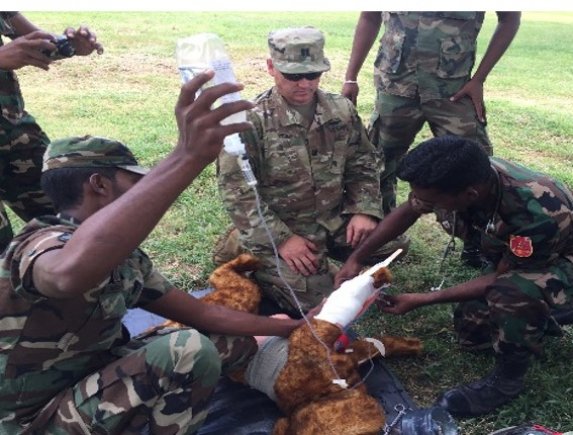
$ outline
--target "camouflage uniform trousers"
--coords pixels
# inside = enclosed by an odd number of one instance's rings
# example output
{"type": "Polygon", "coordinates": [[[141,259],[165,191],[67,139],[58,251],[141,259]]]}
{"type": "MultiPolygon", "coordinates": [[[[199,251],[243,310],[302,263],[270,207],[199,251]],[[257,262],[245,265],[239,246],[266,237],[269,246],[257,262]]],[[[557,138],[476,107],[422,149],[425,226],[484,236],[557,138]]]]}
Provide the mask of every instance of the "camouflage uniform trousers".
{"type": "Polygon", "coordinates": [[[434,136],[453,135],[461,136],[474,140],[483,146],[488,155],[492,155],[492,146],[486,132],[486,125],[478,120],[475,110],[470,98],[466,97],[456,102],[451,102],[447,99],[437,99],[421,102],[419,98],[409,98],[392,95],[378,90],[375,105],[375,110],[370,121],[368,132],[369,138],[376,147],[383,152],[385,160],[385,168],[381,175],[380,182],[383,205],[383,211],[385,215],[392,209],[396,207],[396,170],[402,158],[414,141],[417,134],[427,121],[434,136]]]}
{"type": "Polygon", "coordinates": [[[573,263],[563,258],[556,264],[538,272],[516,270],[500,275],[496,281],[488,290],[484,299],[468,301],[458,305],[454,312],[454,326],[460,344],[469,349],[477,349],[492,346],[496,353],[510,352],[517,348],[526,349],[535,354],[542,354],[542,338],[547,335],[560,336],[562,332],[560,327],[550,313],[551,309],[573,308],[573,263]]]}
{"type": "Polygon", "coordinates": [[[58,435],[81,434],[140,434],[148,430],[153,434],[195,434],[202,425],[208,414],[208,404],[221,373],[228,373],[246,367],[258,347],[253,337],[235,337],[214,335],[209,338],[193,329],[160,329],[150,334],[143,335],[112,351],[119,359],[82,380],[47,405],[43,409],[25,433],[58,435]]]}
{"type": "MultiPolygon", "coordinates": [[[[282,310],[293,316],[300,316],[300,312],[291,292],[283,281],[283,278],[292,289],[302,308],[305,312],[317,305],[334,290],[334,276],[336,272],[336,267],[332,262],[328,263],[328,257],[343,263],[350,256],[354,248],[346,243],[346,225],[342,226],[336,233],[332,234],[319,224],[315,224],[311,227],[306,227],[304,235],[317,246],[317,254],[319,258],[319,270],[317,274],[306,277],[300,274],[293,272],[283,260],[279,258],[280,276],[277,270],[276,257],[271,248],[263,248],[251,251],[261,262],[261,266],[255,273],[255,279],[265,296],[276,302],[282,310]]],[[[213,261],[219,265],[231,260],[245,250],[241,246],[238,229],[230,228],[217,243],[214,250],[213,261]]],[[[384,245],[376,251],[370,259],[369,264],[375,264],[383,260],[400,248],[404,250],[401,256],[405,255],[409,247],[410,240],[405,236],[400,236],[395,240],[384,245]]]]}
{"type": "Polygon", "coordinates": [[[3,203],[7,204],[15,213],[19,217],[27,222],[35,217],[47,214],[54,214],[54,209],[49,199],[42,191],[40,181],[43,155],[50,140],[38,125],[33,117],[24,111],[22,118],[10,120],[0,115],[0,254],[8,246],[13,236],[12,228],[5,209],[3,203]]]}

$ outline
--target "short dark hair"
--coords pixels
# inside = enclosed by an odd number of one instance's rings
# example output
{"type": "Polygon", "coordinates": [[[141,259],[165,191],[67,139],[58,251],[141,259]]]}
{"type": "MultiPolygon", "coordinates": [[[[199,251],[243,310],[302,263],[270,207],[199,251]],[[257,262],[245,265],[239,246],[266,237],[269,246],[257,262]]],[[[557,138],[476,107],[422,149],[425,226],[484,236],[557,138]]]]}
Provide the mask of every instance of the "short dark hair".
{"type": "Polygon", "coordinates": [[[52,201],[56,210],[60,211],[80,204],[83,198],[83,185],[89,178],[93,174],[97,173],[111,180],[115,180],[115,176],[119,168],[111,167],[108,168],[60,168],[52,169],[43,173],[41,177],[41,184],[42,188],[46,194],[52,201]]]}
{"type": "Polygon", "coordinates": [[[458,193],[472,185],[486,182],[492,174],[491,165],[488,156],[481,146],[472,140],[456,136],[446,135],[422,142],[405,156],[399,165],[397,172],[399,178],[419,188],[434,188],[444,193],[458,193]]]}

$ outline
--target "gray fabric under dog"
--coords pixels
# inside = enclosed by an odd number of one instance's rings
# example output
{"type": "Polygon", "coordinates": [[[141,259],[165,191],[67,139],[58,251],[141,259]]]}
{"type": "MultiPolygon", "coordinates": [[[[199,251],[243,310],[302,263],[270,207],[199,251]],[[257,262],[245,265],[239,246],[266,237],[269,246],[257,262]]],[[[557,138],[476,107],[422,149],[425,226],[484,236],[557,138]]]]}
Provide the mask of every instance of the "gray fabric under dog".
{"type": "Polygon", "coordinates": [[[245,375],[245,379],[248,385],[255,389],[264,393],[276,403],[277,399],[274,389],[275,383],[288,358],[288,339],[280,337],[271,337],[262,344],[247,367],[245,375]]]}

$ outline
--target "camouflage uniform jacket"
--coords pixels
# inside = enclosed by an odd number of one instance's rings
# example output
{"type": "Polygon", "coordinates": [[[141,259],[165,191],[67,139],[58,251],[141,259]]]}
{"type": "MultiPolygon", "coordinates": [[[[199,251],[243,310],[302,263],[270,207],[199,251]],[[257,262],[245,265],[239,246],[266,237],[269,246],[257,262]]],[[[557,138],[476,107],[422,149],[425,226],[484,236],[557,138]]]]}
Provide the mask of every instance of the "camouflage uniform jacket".
{"type": "Polygon", "coordinates": [[[474,64],[477,44],[476,40],[484,19],[484,12],[392,12],[384,14],[385,31],[381,39],[378,53],[375,62],[375,74],[378,89],[389,94],[411,98],[419,96],[422,102],[433,99],[448,98],[460,89],[470,78],[470,74],[474,64]]]}
{"type": "MultiPolygon", "coordinates": [[[[533,171],[520,165],[497,158],[491,158],[492,166],[496,173],[497,182],[493,183],[491,195],[496,198],[496,205],[493,211],[486,212],[468,213],[471,217],[471,224],[482,233],[482,251],[497,264],[502,259],[515,269],[535,271],[543,269],[561,259],[566,258],[573,263],[573,194],[561,183],[545,175],[533,171]]],[[[410,201],[419,212],[429,212],[427,208],[411,194],[410,201]]]]}
{"type": "Polygon", "coordinates": [[[46,298],[33,287],[32,276],[34,262],[39,255],[50,250],[62,248],[72,236],[77,226],[74,222],[60,217],[45,216],[28,223],[10,245],[1,264],[0,274],[0,422],[8,416],[22,422],[32,418],[35,412],[59,392],[73,385],[87,375],[116,359],[109,350],[116,346],[123,344],[129,340],[129,335],[121,323],[127,308],[145,305],[161,296],[173,287],[161,274],[155,271],[150,260],[143,251],[137,249],[120,265],[113,270],[108,278],[97,287],[77,297],[66,299],[46,298]]]}
{"type": "MultiPolygon", "coordinates": [[[[376,150],[369,141],[362,123],[355,109],[347,99],[341,96],[317,91],[317,104],[312,124],[307,128],[302,117],[296,110],[292,110],[274,87],[257,97],[255,109],[249,113],[249,119],[255,127],[243,137],[249,158],[258,183],[264,217],[276,243],[281,244],[295,233],[305,237],[305,227],[319,224],[332,233],[344,225],[343,215],[365,214],[381,219],[379,180],[379,172],[382,166],[376,150]]],[[[269,246],[269,240],[258,216],[254,193],[244,180],[235,157],[222,151],[218,160],[219,189],[225,206],[235,225],[241,232],[243,245],[251,250],[257,246],[269,246]]]]}
{"type": "MultiPolygon", "coordinates": [[[[12,123],[17,124],[24,115],[24,103],[16,74],[12,71],[0,70],[0,100],[1,116],[12,123]]],[[[17,12],[0,12],[0,46],[3,46],[2,36],[14,37],[14,32],[9,20],[17,12]]]]}

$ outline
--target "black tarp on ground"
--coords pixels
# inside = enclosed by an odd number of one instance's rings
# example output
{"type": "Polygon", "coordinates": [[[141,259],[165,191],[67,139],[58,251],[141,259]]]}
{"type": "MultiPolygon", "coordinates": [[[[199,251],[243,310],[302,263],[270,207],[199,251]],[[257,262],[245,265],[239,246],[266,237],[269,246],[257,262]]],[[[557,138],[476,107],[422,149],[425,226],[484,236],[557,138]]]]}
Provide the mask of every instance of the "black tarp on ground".
{"type": "MultiPolygon", "coordinates": [[[[274,403],[264,394],[223,378],[219,383],[209,409],[209,414],[205,423],[198,433],[202,435],[257,435],[270,434],[276,419],[282,415],[274,403]]],[[[362,368],[363,375],[369,372],[366,382],[369,393],[380,401],[386,412],[386,418],[388,423],[392,422],[397,414],[396,405],[400,405],[411,411],[418,409],[394,375],[390,372],[381,359],[375,359],[373,369],[367,362],[362,368]]],[[[401,433],[397,430],[391,433],[401,433]]]]}
{"type": "MultiPolygon", "coordinates": [[[[243,385],[237,384],[223,377],[217,387],[211,403],[208,418],[198,434],[205,435],[260,435],[272,433],[275,420],[282,414],[276,406],[265,394],[243,385]]],[[[387,421],[392,422],[397,414],[396,406],[400,405],[409,410],[416,410],[416,406],[398,380],[385,365],[382,359],[375,359],[372,364],[366,362],[361,368],[363,376],[367,375],[366,382],[368,392],[380,401],[386,412],[387,421]]],[[[130,310],[124,318],[124,323],[132,335],[136,335],[148,328],[164,321],[162,318],[142,310],[130,310]]]]}

